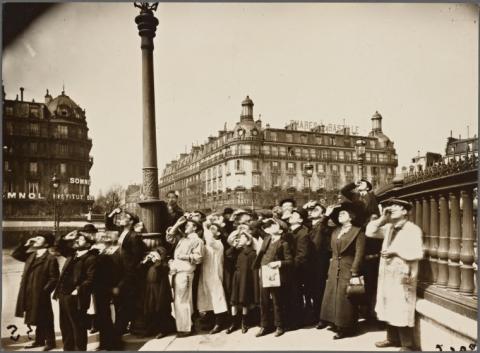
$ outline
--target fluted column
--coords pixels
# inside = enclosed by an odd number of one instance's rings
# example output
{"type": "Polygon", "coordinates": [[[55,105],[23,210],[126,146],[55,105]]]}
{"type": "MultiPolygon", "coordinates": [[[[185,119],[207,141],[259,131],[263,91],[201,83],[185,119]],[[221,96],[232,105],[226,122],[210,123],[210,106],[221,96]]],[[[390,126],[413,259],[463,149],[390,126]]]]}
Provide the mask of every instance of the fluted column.
{"type": "Polygon", "coordinates": [[[424,238],[423,239],[423,244],[424,254],[425,254],[422,267],[422,271],[424,275],[423,280],[428,282],[432,282],[432,276],[430,271],[430,267],[428,259],[429,259],[430,239],[430,206],[427,196],[422,199],[422,223],[421,227],[423,231],[424,238]]]}
{"type": "Polygon", "coordinates": [[[444,195],[440,195],[439,200],[439,246],[437,251],[438,259],[438,268],[437,285],[444,287],[446,287],[448,282],[448,267],[449,233],[449,216],[448,203],[444,195]]]}
{"type": "Polygon", "coordinates": [[[449,250],[448,254],[449,262],[449,277],[447,287],[451,290],[458,291],[460,287],[460,266],[459,262],[460,258],[460,241],[461,231],[460,216],[459,201],[457,195],[454,193],[449,193],[450,205],[450,227],[449,250]]]}
{"type": "Polygon", "coordinates": [[[462,243],[460,255],[460,259],[462,263],[461,268],[461,274],[460,293],[467,295],[472,295],[474,290],[474,281],[473,264],[474,260],[473,241],[474,241],[473,234],[473,207],[472,198],[470,193],[462,190],[461,195],[463,207],[462,218],[462,243]]]}
{"type": "Polygon", "coordinates": [[[429,259],[432,278],[433,283],[436,283],[438,278],[438,260],[437,256],[438,246],[438,204],[435,196],[431,196],[430,201],[430,232],[429,255],[429,259]]]}

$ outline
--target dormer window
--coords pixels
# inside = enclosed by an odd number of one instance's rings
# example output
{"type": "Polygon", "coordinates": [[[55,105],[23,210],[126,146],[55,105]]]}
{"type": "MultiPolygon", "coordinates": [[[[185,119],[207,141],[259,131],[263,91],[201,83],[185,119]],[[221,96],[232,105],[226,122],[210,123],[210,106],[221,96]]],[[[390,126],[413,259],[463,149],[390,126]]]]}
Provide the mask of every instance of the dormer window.
{"type": "Polygon", "coordinates": [[[243,129],[239,129],[237,132],[237,136],[240,137],[241,137],[245,134],[245,130],[243,129]]]}
{"type": "Polygon", "coordinates": [[[67,109],[64,108],[60,110],[60,114],[61,116],[66,117],[68,116],[68,112],[67,109]]]}
{"type": "Polygon", "coordinates": [[[257,136],[258,134],[258,130],[257,129],[253,129],[251,133],[252,133],[252,136],[257,136]]]}

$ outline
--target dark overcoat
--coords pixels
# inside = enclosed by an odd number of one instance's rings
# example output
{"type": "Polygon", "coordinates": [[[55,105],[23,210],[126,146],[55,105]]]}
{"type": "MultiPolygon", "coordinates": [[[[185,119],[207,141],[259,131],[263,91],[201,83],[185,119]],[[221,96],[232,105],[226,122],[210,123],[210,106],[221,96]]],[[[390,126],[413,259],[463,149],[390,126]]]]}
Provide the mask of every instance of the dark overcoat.
{"type": "Polygon", "coordinates": [[[304,226],[300,226],[294,230],[289,232],[291,251],[292,249],[293,261],[293,274],[295,278],[296,283],[303,284],[307,281],[308,277],[309,266],[309,262],[311,257],[311,252],[312,248],[308,228],[304,226]]]}
{"type": "MultiPolygon", "coordinates": [[[[280,272],[280,277],[281,287],[284,287],[291,282],[291,268],[293,264],[293,257],[290,245],[288,241],[282,238],[272,244],[275,248],[273,261],[280,261],[281,264],[279,272],[280,272]]],[[[271,235],[267,235],[263,240],[261,248],[254,262],[253,268],[259,270],[261,266],[262,259],[271,243],[271,235]]]]}
{"type": "Polygon", "coordinates": [[[15,317],[25,317],[25,324],[30,325],[37,325],[41,322],[53,322],[53,314],[50,296],[52,292],[55,288],[59,277],[59,265],[56,257],[47,251],[37,259],[35,260],[36,252],[27,253],[28,247],[23,244],[16,248],[12,254],[14,258],[25,263],[16,305],[15,317]]]}
{"type": "Polygon", "coordinates": [[[232,280],[232,284],[230,302],[233,305],[239,305],[246,306],[258,303],[258,298],[255,294],[258,290],[255,281],[258,280],[258,276],[254,276],[254,271],[252,267],[256,257],[256,253],[252,246],[247,246],[241,249],[237,249],[232,247],[227,250],[225,256],[234,261],[234,270],[232,280]]]}
{"type": "Polygon", "coordinates": [[[86,312],[90,305],[91,296],[93,292],[93,288],[97,263],[96,255],[94,251],[90,251],[85,254],[76,258],[73,256],[67,258],[60,275],[54,295],[54,299],[58,298],[60,294],[69,294],[76,289],[78,292],[77,296],[78,304],[78,310],[81,312],[86,312]],[[71,283],[71,287],[66,287],[65,282],[71,283]],[[71,276],[71,280],[66,279],[71,276]],[[61,293],[60,290],[65,291],[61,293]]]}
{"type": "Polygon", "coordinates": [[[319,278],[326,280],[332,252],[331,245],[331,238],[332,228],[327,226],[328,220],[326,216],[320,221],[314,225],[313,225],[309,233],[310,243],[311,247],[310,268],[309,275],[318,282],[319,278]]]}
{"type": "Polygon", "coordinates": [[[338,227],[333,231],[331,240],[332,256],[330,263],[327,282],[321,310],[321,319],[325,321],[330,322],[341,328],[350,328],[355,325],[358,318],[357,306],[347,297],[346,290],[353,273],[358,274],[364,256],[365,236],[359,227],[352,226],[350,230],[338,239],[338,235],[342,227],[338,227]]]}

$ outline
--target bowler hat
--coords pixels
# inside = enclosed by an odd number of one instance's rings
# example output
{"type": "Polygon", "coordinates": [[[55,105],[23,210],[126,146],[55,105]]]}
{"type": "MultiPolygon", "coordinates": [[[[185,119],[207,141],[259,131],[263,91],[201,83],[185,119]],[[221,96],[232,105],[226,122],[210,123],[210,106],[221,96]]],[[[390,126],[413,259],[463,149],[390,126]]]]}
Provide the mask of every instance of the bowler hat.
{"type": "Polygon", "coordinates": [[[367,191],[371,191],[373,188],[372,183],[367,180],[363,178],[359,180],[361,181],[359,182],[365,182],[367,185],[367,191]]]}
{"type": "Polygon", "coordinates": [[[296,201],[292,198],[284,198],[286,199],[282,199],[279,203],[280,207],[281,206],[285,203],[289,202],[290,204],[291,202],[294,207],[296,206],[296,201]]]}
{"type": "Polygon", "coordinates": [[[393,205],[399,205],[403,207],[408,211],[411,210],[412,206],[412,204],[407,201],[397,198],[391,198],[382,202],[381,204],[383,207],[387,207],[393,205]]]}
{"type": "Polygon", "coordinates": [[[88,223],[84,225],[83,228],[80,229],[80,232],[89,233],[97,233],[98,231],[98,230],[95,226],[95,225],[91,223],[88,223]]]}
{"type": "Polygon", "coordinates": [[[55,242],[55,237],[53,233],[49,232],[42,232],[37,235],[40,236],[44,238],[45,239],[45,243],[50,246],[53,246],[55,242]]]}
{"type": "Polygon", "coordinates": [[[340,225],[338,218],[340,211],[347,211],[350,215],[352,219],[351,223],[355,226],[362,226],[363,215],[363,211],[359,205],[351,202],[344,202],[339,205],[335,207],[329,217],[335,224],[340,225]]]}
{"type": "Polygon", "coordinates": [[[300,208],[294,208],[292,211],[292,213],[296,213],[300,215],[300,216],[304,221],[308,219],[308,214],[304,209],[300,208]]]}
{"type": "Polygon", "coordinates": [[[234,208],[227,207],[225,209],[224,207],[223,214],[232,214],[234,210],[232,209],[234,208]]]}

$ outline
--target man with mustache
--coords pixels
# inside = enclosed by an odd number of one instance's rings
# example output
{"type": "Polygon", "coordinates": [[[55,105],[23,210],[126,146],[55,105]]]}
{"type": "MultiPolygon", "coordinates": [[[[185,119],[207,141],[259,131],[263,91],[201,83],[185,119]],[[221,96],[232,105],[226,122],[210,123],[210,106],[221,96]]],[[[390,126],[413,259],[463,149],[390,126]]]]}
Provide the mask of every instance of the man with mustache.
{"type": "Polygon", "coordinates": [[[74,240],[73,245],[74,254],[68,257],[62,269],[59,280],[54,293],[54,299],[59,299],[60,325],[64,351],[86,351],[87,345],[87,332],[88,326],[87,313],[90,303],[96,267],[96,257],[93,253],[89,251],[94,242],[93,238],[81,233],[71,233],[64,237],[65,240],[74,240]]]}

